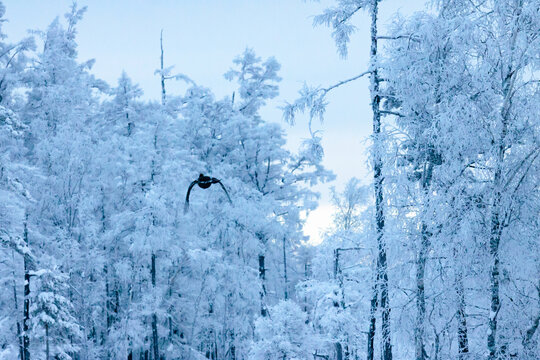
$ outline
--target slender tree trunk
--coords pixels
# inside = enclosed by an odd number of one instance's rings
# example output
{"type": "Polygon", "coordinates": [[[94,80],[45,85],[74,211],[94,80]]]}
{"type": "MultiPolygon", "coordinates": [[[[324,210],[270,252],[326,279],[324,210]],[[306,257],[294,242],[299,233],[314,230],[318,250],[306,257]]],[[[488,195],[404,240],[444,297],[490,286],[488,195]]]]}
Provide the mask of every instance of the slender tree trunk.
{"type": "MultiPolygon", "coordinates": [[[[133,127],[133,123],[130,121],[129,116],[129,112],[127,111],[128,105],[129,107],[129,103],[126,99],[126,103],[125,106],[126,110],[125,114],[127,126],[127,136],[130,137],[132,133],[133,127]]],[[[127,91],[125,91],[126,98],[128,96],[127,91]]]]}
{"type": "MultiPolygon", "coordinates": [[[[528,328],[522,341],[523,349],[524,347],[525,354],[529,355],[534,355],[534,351],[535,351],[532,340],[540,324],[540,311],[534,320],[533,319],[532,325],[528,328]]],[[[538,300],[540,306],[540,277],[537,284],[538,300]]]]}
{"type": "Polygon", "coordinates": [[[235,340],[234,331],[231,335],[230,355],[230,360],[236,360],[236,353],[235,340]]]}
{"type": "Polygon", "coordinates": [[[508,64],[504,65],[503,71],[504,77],[502,83],[503,102],[500,115],[501,121],[501,131],[497,140],[496,145],[495,171],[493,182],[493,197],[491,211],[490,254],[492,260],[490,281],[491,299],[487,345],[490,359],[495,359],[497,355],[496,332],[497,334],[497,316],[501,306],[499,291],[499,280],[500,270],[499,247],[501,239],[503,225],[501,221],[504,216],[501,212],[501,206],[503,187],[503,165],[507,147],[507,138],[508,128],[511,116],[512,100],[515,91],[514,87],[517,76],[518,69],[514,68],[514,52],[519,30],[518,20],[521,16],[523,1],[517,1],[513,14],[514,18],[513,22],[514,26],[510,39],[509,48],[512,52],[508,64]]]}
{"type": "Polygon", "coordinates": [[[168,343],[172,345],[174,332],[173,327],[173,316],[174,312],[173,299],[172,300],[173,294],[174,269],[178,266],[176,266],[176,261],[173,260],[171,269],[169,273],[168,280],[168,289],[167,293],[168,297],[168,300],[170,304],[167,310],[167,314],[168,336],[168,343]]]}
{"type": "MultiPolygon", "coordinates": [[[[158,343],[159,337],[158,339],[157,322],[157,315],[155,310],[152,315],[152,344],[154,359],[159,360],[159,347],[158,343]]],[[[156,288],[156,257],[154,253],[152,253],[151,258],[151,278],[154,292],[156,288]]]]}
{"type": "Polygon", "coordinates": [[[380,97],[379,93],[380,79],[378,74],[377,37],[378,0],[372,0],[371,13],[371,47],[370,52],[371,72],[370,81],[371,103],[373,115],[373,134],[374,150],[373,154],[374,182],[377,239],[378,247],[377,270],[381,297],[380,304],[382,311],[382,320],[381,324],[382,338],[382,360],[392,360],[391,332],[390,327],[390,310],[388,281],[387,260],[386,245],[384,237],[384,227],[385,223],[383,191],[382,157],[381,156],[382,146],[380,137],[381,127],[380,97]]]}
{"type": "Polygon", "coordinates": [[[267,315],[267,311],[265,303],[266,288],[265,287],[265,255],[261,254],[258,258],[259,262],[259,278],[261,282],[260,298],[261,304],[260,312],[262,317],[266,317],[267,315]]]}
{"type": "MultiPolygon", "coordinates": [[[[343,311],[345,307],[344,294],[344,289],[343,274],[339,265],[339,248],[334,250],[334,278],[337,282],[340,290],[340,295],[339,306],[343,311]]],[[[339,341],[335,343],[336,353],[336,360],[343,360],[343,346],[339,341]]]]}
{"type": "Polygon", "coordinates": [[[435,339],[434,348],[435,346],[434,353],[434,360],[439,360],[440,346],[440,337],[439,333],[435,333],[435,339]]]}
{"type": "Polygon", "coordinates": [[[286,239],[287,238],[283,237],[283,254],[284,274],[284,299],[287,300],[288,298],[288,280],[287,271],[286,244],[286,239]]]}
{"type": "MultiPolygon", "coordinates": [[[[20,323],[18,315],[17,316],[16,327],[16,331],[17,337],[19,344],[19,354],[20,360],[25,360],[24,357],[24,351],[22,335],[21,330],[21,323],[20,323]]],[[[13,292],[14,306],[15,314],[19,313],[18,303],[17,292],[17,288],[15,278],[16,278],[14,269],[12,272],[13,279],[12,280],[13,292]]],[[[12,251],[12,258],[14,261],[14,254],[12,251]]]]}
{"type": "Polygon", "coordinates": [[[378,306],[378,273],[376,273],[374,278],[374,282],[372,290],[373,294],[370,304],[370,317],[368,334],[367,341],[368,339],[367,348],[367,360],[374,360],[374,341],[376,329],[376,314],[378,306]]]}
{"type": "Polygon", "coordinates": [[[468,335],[466,318],[465,305],[465,299],[463,279],[462,273],[458,271],[456,282],[458,301],[457,319],[458,325],[458,346],[459,360],[464,360],[469,352],[468,341],[468,335]]]}
{"type": "Polygon", "coordinates": [[[422,206],[425,210],[422,212],[421,227],[421,233],[420,248],[417,256],[416,267],[416,294],[417,316],[415,330],[415,354],[416,360],[422,360],[426,359],[426,355],[424,342],[426,309],[425,292],[425,272],[427,256],[430,244],[430,235],[426,221],[426,210],[428,207],[430,194],[429,191],[431,184],[433,169],[433,164],[428,160],[425,164],[421,183],[423,202],[422,206]]]}
{"type": "Polygon", "coordinates": [[[339,252],[340,248],[334,250],[334,278],[337,282],[340,290],[340,306],[343,310],[345,307],[344,286],[344,282],[343,273],[339,264],[339,252]]]}
{"type": "Polygon", "coordinates": [[[500,270],[499,247],[502,233],[501,212],[501,206],[503,187],[503,166],[506,149],[506,141],[511,105],[511,101],[516,73],[509,69],[508,74],[503,82],[503,88],[504,100],[501,112],[501,118],[502,126],[497,145],[497,151],[495,161],[495,171],[493,181],[493,197],[491,209],[491,224],[489,248],[492,262],[490,277],[491,302],[488,326],[489,324],[487,343],[490,359],[495,359],[497,355],[496,332],[497,334],[497,316],[501,305],[499,293],[500,270]]]}
{"type": "MultiPolygon", "coordinates": [[[[304,266],[304,281],[308,281],[310,275],[309,273],[310,265],[308,260],[306,259],[304,266]]],[[[308,311],[307,304],[307,296],[305,292],[304,293],[304,300],[303,298],[304,304],[303,308],[304,312],[306,312],[308,311]]]]}
{"type": "Polygon", "coordinates": [[[29,253],[29,241],[28,236],[27,221],[25,221],[24,226],[24,232],[23,236],[26,247],[26,251],[23,258],[24,274],[24,307],[23,311],[24,315],[23,320],[23,346],[24,360],[30,360],[30,342],[29,337],[30,309],[30,271],[31,261],[29,253]]]}
{"type": "Polygon", "coordinates": [[[45,326],[45,330],[46,346],[46,360],[49,360],[50,358],[49,338],[49,326],[46,322],[45,326]]]}
{"type": "Polygon", "coordinates": [[[106,327],[105,336],[108,336],[110,329],[112,325],[111,312],[110,288],[109,283],[108,272],[108,268],[107,264],[105,264],[103,269],[105,280],[105,291],[106,295],[105,300],[106,301],[105,305],[106,311],[106,327]]]}
{"type": "MultiPolygon", "coordinates": [[[[497,316],[500,309],[499,284],[499,247],[502,228],[501,230],[499,208],[501,197],[501,193],[500,189],[496,189],[494,195],[493,208],[491,220],[490,247],[490,254],[492,261],[490,278],[491,300],[489,318],[488,341],[487,340],[489,355],[490,359],[495,359],[497,351],[496,343],[497,321],[497,316]]],[[[501,172],[500,166],[498,166],[495,175],[495,186],[498,188],[500,184],[501,172]]]]}
{"type": "MultiPolygon", "coordinates": [[[[159,339],[157,327],[157,314],[155,310],[152,315],[151,325],[152,331],[152,349],[154,360],[160,360],[159,351],[159,345],[158,343],[159,339]]],[[[156,293],[156,255],[152,249],[151,258],[151,275],[152,289],[155,295],[156,293]]],[[[154,186],[156,170],[155,168],[156,164],[155,158],[153,158],[151,164],[151,174],[150,179],[152,186],[154,186]]],[[[157,139],[158,141],[157,128],[154,135],[153,144],[155,154],[157,154],[157,139]]],[[[163,71],[163,56],[162,35],[162,31],[161,34],[160,40],[161,46],[161,67],[163,71]]],[[[164,105],[165,99],[164,76],[162,72],[162,85],[163,95],[162,99],[164,105]]],[[[154,228],[157,224],[157,220],[155,215],[152,211],[152,225],[154,228]]],[[[147,228],[147,237],[149,234],[147,228]]],[[[148,350],[147,355],[148,357],[148,350]]]]}
{"type": "MultiPolygon", "coordinates": [[[[106,261],[103,267],[103,276],[105,280],[105,316],[106,324],[105,331],[103,331],[101,338],[103,344],[105,344],[106,350],[106,358],[110,360],[110,353],[109,344],[107,343],[110,331],[112,326],[111,305],[111,296],[109,278],[108,265],[106,261]]],[[[103,187],[101,187],[101,191],[102,199],[100,210],[101,214],[101,226],[102,224],[101,233],[103,237],[106,230],[106,224],[105,201],[105,195],[103,187]]],[[[104,245],[103,250],[106,255],[109,252],[106,245],[104,245]]]]}
{"type": "Polygon", "coordinates": [[[422,226],[421,243],[419,252],[417,257],[416,290],[416,296],[417,316],[415,328],[415,354],[416,360],[425,360],[424,335],[424,326],[426,309],[425,298],[425,272],[427,248],[427,232],[426,225],[424,222],[422,226]]]}
{"type": "Polygon", "coordinates": [[[162,105],[165,105],[166,100],[165,79],[165,74],[163,73],[164,69],[164,59],[163,38],[163,30],[161,30],[160,35],[160,48],[161,52],[160,59],[161,79],[161,89],[162,93],[161,95],[162,105]]]}

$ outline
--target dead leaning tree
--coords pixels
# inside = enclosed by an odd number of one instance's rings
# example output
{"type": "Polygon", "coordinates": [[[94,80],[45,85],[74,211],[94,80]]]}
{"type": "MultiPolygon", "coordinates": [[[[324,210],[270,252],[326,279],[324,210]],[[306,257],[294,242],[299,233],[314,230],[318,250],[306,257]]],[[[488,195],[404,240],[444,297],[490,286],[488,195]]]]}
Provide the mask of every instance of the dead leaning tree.
{"type": "Polygon", "coordinates": [[[192,188],[196,185],[203,189],[207,189],[213,184],[219,184],[225,193],[230,204],[232,204],[232,201],[225,187],[222,182],[218,179],[213,177],[206,176],[201,173],[198,178],[192,182],[188,188],[185,201],[184,209],[184,213],[187,213],[189,209],[189,199],[192,188]]]}

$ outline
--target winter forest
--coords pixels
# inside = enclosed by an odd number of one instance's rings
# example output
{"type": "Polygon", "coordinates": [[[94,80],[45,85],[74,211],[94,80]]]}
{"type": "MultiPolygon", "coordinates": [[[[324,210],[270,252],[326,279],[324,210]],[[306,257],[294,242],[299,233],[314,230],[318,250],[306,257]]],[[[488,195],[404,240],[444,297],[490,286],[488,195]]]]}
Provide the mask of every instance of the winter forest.
{"type": "MultiPolygon", "coordinates": [[[[29,32],[28,38],[11,40],[2,29],[0,38],[0,359],[255,360],[353,360],[540,359],[540,0],[431,0],[422,10],[381,25],[379,9],[386,0],[332,0],[309,20],[334,40],[336,53],[345,59],[353,43],[357,16],[369,19],[368,67],[329,84],[310,78],[279,110],[288,127],[264,116],[262,110],[280,93],[280,59],[256,55],[256,44],[231,60],[222,73],[237,89],[224,98],[173,66],[162,43],[156,58],[155,81],[160,84],[161,98],[143,99],[143,89],[124,72],[118,74],[116,83],[107,83],[91,72],[95,60],[79,59],[77,34],[87,8],[74,4],[42,30],[29,32]],[[335,91],[367,78],[369,97],[356,99],[369,104],[371,111],[358,120],[369,123],[368,154],[369,180],[350,179],[344,188],[332,190],[333,219],[317,245],[302,232],[307,217],[318,205],[317,185],[334,181],[334,171],[324,164],[324,134],[311,127],[338,120],[325,117],[335,91]],[[294,152],[285,145],[290,125],[306,124],[310,133],[294,152]],[[185,92],[171,91],[171,83],[182,82],[185,92]]],[[[0,5],[1,27],[9,18],[9,5],[0,5]]]]}

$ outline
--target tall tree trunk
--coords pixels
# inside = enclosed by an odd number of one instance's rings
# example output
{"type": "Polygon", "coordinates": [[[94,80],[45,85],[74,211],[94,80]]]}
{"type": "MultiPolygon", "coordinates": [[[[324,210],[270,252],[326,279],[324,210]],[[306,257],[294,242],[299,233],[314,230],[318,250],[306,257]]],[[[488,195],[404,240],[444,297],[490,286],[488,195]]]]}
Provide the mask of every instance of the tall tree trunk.
{"type": "MultiPolygon", "coordinates": [[[[307,258],[304,265],[304,281],[306,281],[307,282],[310,276],[309,272],[310,266],[309,260],[307,258]]],[[[307,299],[307,295],[305,291],[304,293],[304,297],[303,301],[304,301],[303,307],[303,311],[307,313],[308,309],[307,304],[308,304],[307,299]]]]}
{"type": "MultiPolygon", "coordinates": [[[[24,315],[23,320],[23,346],[24,360],[30,360],[30,342],[29,337],[30,309],[30,272],[31,260],[29,252],[29,241],[28,237],[27,220],[24,223],[24,232],[23,236],[26,247],[26,250],[23,258],[24,274],[24,307],[23,311],[24,315]]],[[[26,220],[28,217],[26,215],[26,220]]]]}
{"type": "MultiPolygon", "coordinates": [[[[539,312],[529,328],[528,328],[522,341],[523,349],[524,347],[525,354],[529,355],[533,355],[536,350],[533,345],[533,341],[532,340],[540,324],[540,310],[539,312]]],[[[537,284],[538,301],[538,305],[540,305],[540,277],[537,284]]]]}
{"type": "Polygon", "coordinates": [[[460,270],[456,276],[456,283],[458,302],[457,316],[458,328],[458,346],[459,360],[464,360],[469,352],[468,341],[468,335],[466,318],[465,305],[465,296],[464,291],[463,276],[460,270]]]}
{"type": "Polygon", "coordinates": [[[265,285],[265,271],[266,273],[265,264],[265,255],[261,254],[258,258],[259,264],[259,278],[261,282],[260,298],[261,304],[260,312],[262,317],[266,317],[267,315],[267,311],[265,301],[266,290],[265,285]]]}
{"type": "Polygon", "coordinates": [[[103,269],[105,280],[105,291],[106,295],[105,299],[106,317],[106,330],[104,336],[108,336],[110,330],[112,325],[111,310],[111,301],[110,288],[108,274],[108,268],[107,264],[105,264],[103,269]]]}
{"type": "Polygon", "coordinates": [[[501,61],[502,73],[504,76],[502,83],[503,102],[500,115],[501,123],[501,130],[496,141],[497,151],[494,165],[495,171],[493,181],[493,197],[491,211],[490,254],[492,261],[490,279],[491,301],[487,345],[490,359],[495,359],[497,355],[496,332],[497,334],[497,316],[501,306],[499,291],[499,281],[500,269],[499,248],[503,227],[502,220],[505,214],[502,211],[501,206],[503,187],[503,167],[506,151],[508,147],[507,140],[508,127],[510,122],[512,106],[512,99],[515,90],[514,87],[519,68],[515,68],[514,59],[514,52],[519,30],[518,20],[521,16],[523,1],[517,1],[513,10],[514,19],[512,32],[509,41],[509,47],[511,55],[507,64],[501,61]]]}
{"type": "MultiPolygon", "coordinates": [[[[157,322],[157,315],[155,310],[152,315],[152,346],[153,350],[154,360],[159,360],[159,347],[158,343],[159,337],[158,339],[157,322]]],[[[152,285],[155,293],[156,287],[156,258],[155,253],[152,253],[151,258],[151,275],[152,285]]]]}
{"type": "Polygon", "coordinates": [[[234,332],[232,332],[231,335],[231,343],[229,351],[230,355],[230,360],[236,360],[236,352],[235,339],[234,332]]]}
{"type": "Polygon", "coordinates": [[[45,326],[45,330],[46,346],[46,360],[49,360],[50,358],[49,338],[49,326],[46,322],[45,326]]]}
{"type": "MultiPolygon", "coordinates": [[[[12,269],[12,276],[13,276],[12,280],[13,292],[14,306],[15,314],[17,314],[16,327],[16,331],[17,337],[19,344],[19,354],[20,360],[25,360],[24,357],[24,351],[22,335],[21,330],[21,326],[18,315],[19,310],[18,306],[17,289],[15,278],[16,278],[14,269],[13,271],[12,269]]],[[[12,251],[12,258],[14,261],[14,254],[12,251]]]]}
{"type": "Polygon", "coordinates": [[[426,309],[425,292],[425,272],[427,256],[430,244],[430,234],[426,220],[426,209],[428,209],[429,199],[430,195],[429,191],[431,184],[433,169],[433,164],[429,159],[424,165],[421,184],[423,201],[422,207],[423,207],[421,223],[421,233],[420,248],[418,252],[416,264],[416,296],[417,316],[415,328],[415,354],[416,360],[422,360],[426,359],[426,355],[424,342],[426,309]]]}
{"type": "MultiPolygon", "coordinates": [[[[334,250],[334,278],[337,282],[340,290],[340,294],[339,307],[343,310],[345,309],[344,290],[344,285],[343,274],[340,267],[339,262],[339,248],[334,250]]],[[[335,344],[336,352],[336,360],[343,360],[343,346],[338,340],[335,344]]],[[[339,305],[335,301],[334,304],[339,305]]],[[[345,349],[347,346],[345,344],[345,349]]]]}
{"type": "Polygon", "coordinates": [[[343,353],[342,346],[340,342],[336,342],[335,344],[336,354],[336,360],[343,360],[343,353]]]}
{"type": "Polygon", "coordinates": [[[497,355],[496,332],[497,334],[497,316],[501,305],[499,293],[500,270],[499,247],[503,228],[501,220],[503,217],[501,213],[501,206],[503,187],[503,166],[506,149],[506,140],[508,129],[511,106],[511,100],[516,74],[512,69],[508,69],[508,73],[503,82],[503,91],[504,99],[501,111],[501,130],[497,143],[495,163],[495,171],[493,181],[493,198],[491,208],[491,224],[489,248],[492,263],[491,267],[490,278],[491,303],[488,326],[489,324],[487,343],[490,359],[495,359],[497,355]]]}
{"type": "Polygon", "coordinates": [[[426,310],[425,295],[425,272],[427,248],[427,227],[425,223],[420,226],[422,226],[420,250],[417,257],[416,266],[416,299],[417,315],[415,327],[415,356],[416,360],[425,360],[424,335],[424,326],[426,310]]]}
{"type": "Polygon", "coordinates": [[[165,79],[165,74],[163,73],[164,69],[164,59],[163,38],[163,30],[161,30],[160,35],[160,48],[161,52],[160,53],[160,62],[161,78],[160,76],[161,84],[161,95],[162,105],[165,105],[166,100],[165,79]]]}
{"type": "Polygon", "coordinates": [[[368,341],[367,346],[367,360],[374,360],[374,341],[376,329],[376,316],[378,305],[378,273],[375,273],[374,281],[372,289],[373,295],[370,303],[369,326],[367,341],[368,341]]]}
{"type": "Polygon", "coordinates": [[[440,335],[439,333],[435,333],[435,337],[434,346],[435,347],[434,352],[434,360],[439,360],[440,346],[440,335]]]}
{"type": "MultiPolygon", "coordinates": [[[[106,347],[106,358],[110,359],[111,352],[109,344],[107,343],[110,331],[112,327],[111,304],[111,296],[109,278],[108,265],[106,259],[103,269],[103,276],[105,280],[105,308],[106,326],[105,330],[102,334],[102,342],[106,347]]],[[[100,207],[101,217],[101,226],[102,224],[101,233],[103,237],[107,229],[106,228],[105,198],[105,193],[103,187],[101,187],[102,202],[100,207]]],[[[105,254],[108,254],[109,252],[106,245],[103,245],[103,250],[105,254]]]]}
{"type": "Polygon", "coordinates": [[[492,205],[493,209],[491,219],[490,246],[490,254],[492,261],[490,277],[491,303],[489,317],[488,342],[487,342],[490,359],[495,359],[497,351],[496,341],[497,323],[497,316],[500,309],[499,284],[499,247],[502,229],[501,227],[499,209],[501,198],[501,190],[499,189],[501,181],[501,166],[498,164],[495,175],[495,188],[494,199],[492,205]]]}
{"type": "Polygon", "coordinates": [[[341,308],[345,309],[344,285],[344,280],[343,273],[339,264],[339,251],[342,250],[338,248],[334,250],[334,279],[337,281],[340,292],[340,299],[339,303],[341,308]]]}
{"type": "MultiPolygon", "coordinates": [[[[151,325],[152,331],[152,349],[154,360],[160,360],[159,351],[159,345],[158,343],[159,339],[157,327],[157,314],[155,310],[152,315],[151,325]]],[[[157,146],[158,135],[156,126],[156,132],[155,132],[153,141],[154,155],[151,164],[151,174],[150,179],[152,187],[155,185],[156,165],[155,155],[158,153],[157,146]]],[[[152,250],[151,257],[151,274],[152,290],[156,296],[156,256],[154,250],[152,250]]],[[[161,67],[163,71],[163,56],[162,35],[161,31],[161,67]]],[[[154,213],[152,212],[152,225],[154,228],[157,224],[157,219],[154,213]]],[[[164,76],[162,72],[163,99],[163,106],[165,102],[164,76]]],[[[149,234],[149,227],[147,230],[147,237],[149,234]]]]}
{"type": "Polygon", "coordinates": [[[378,74],[377,37],[378,0],[372,0],[371,13],[371,31],[370,68],[371,73],[370,80],[371,105],[373,114],[373,136],[374,148],[372,161],[374,170],[374,186],[376,221],[377,241],[378,246],[377,269],[380,293],[381,297],[380,304],[382,311],[382,320],[381,324],[382,338],[382,360],[392,360],[392,353],[390,323],[390,312],[388,279],[387,262],[386,243],[384,237],[384,229],[385,221],[383,192],[382,157],[381,155],[382,147],[380,135],[381,129],[380,94],[379,96],[380,79],[378,74]]]}
{"type": "Polygon", "coordinates": [[[176,267],[176,261],[173,260],[171,269],[169,270],[168,283],[168,288],[167,292],[168,300],[170,304],[167,309],[167,314],[168,336],[168,344],[172,344],[173,340],[174,333],[173,324],[173,315],[175,312],[172,299],[173,295],[173,288],[174,270],[176,267]]]}
{"type": "Polygon", "coordinates": [[[287,266],[286,247],[286,239],[287,238],[283,237],[283,256],[284,276],[284,299],[287,300],[288,298],[288,285],[287,266]]]}

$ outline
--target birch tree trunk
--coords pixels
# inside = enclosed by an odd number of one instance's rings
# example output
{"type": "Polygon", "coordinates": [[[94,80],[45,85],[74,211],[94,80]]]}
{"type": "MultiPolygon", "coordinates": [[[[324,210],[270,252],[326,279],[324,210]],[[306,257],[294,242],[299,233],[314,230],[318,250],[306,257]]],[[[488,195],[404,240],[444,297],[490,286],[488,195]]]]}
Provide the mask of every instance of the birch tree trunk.
{"type": "Polygon", "coordinates": [[[457,318],[458,326],[458,351],[460,360],[464,360],[469,352],[468,341],[468,335],[466,318],[465,307],[465,300],[463,278],[461,271],[458,271],[458,273],[456,276],[456,289],[458,300],[457,318]]]}
{"type": "Polygon", "coordinates": [[[425,223],[422,223],[421,240],[420,248],[417,256],[416,265],[416,299],[417,315],[415,327],[415,356],[416,360],[425,360],[424,335],[425,330],[424,327],[426,308],[425,299],[425,276],[426,258],[428,247],[428,242],[427,227],[425,223]]]}
{"type": "MultiPolygon", "coordinates": [[[[491,209],[491,225],[489,247],[492,264],[491,263],[490,283],[491,301],[489,319],[489,325],[487,343],[490,359],[495,359],[497,355],[496,332],[497,334],[497,317],[501,304],[499,293],[500,269],[499,247],[503,228],[502,219],[505,216],[502,213],[501,204],[503,189],[503,165],[507,146],[506,141],[508,130],[514,85],[516,77],[516,70],[509,66],[503,81],[502,87],[504,99],[501,111],[501,129],[496,146],[495,171],[493,181],[493,197],[491,209]]],[[[513,44],[517,35],[517,28],[513,35],[513,44]]]]}
{"type": "Polygon", "coordinates": [[[24,314],[23,323],[23,346],[24,360],[30,360],[30,342],[29,337],[30,309],[30,263],[31,261],[29,251],[29,243],[28,234],[27,223],[25,220],[24,227],[24,231],[23,235],[26,249],[23,259],[24,273],[24,299],[23,310],[24,314]]]}
{"type": "MultiPolygon", "coordinates": [[[[504,146],[501,138],[498,148],[497,164],[494,179],[494,186],[495,190],[492,205],[490,241],[490,254],[492,262],[490,276],[490,283],[491,301],[489,317],[489,324],[487,344],[490,359],[495,359],[497,351],[496,343],[497,321],[497,316],[500,309],[499,284],[499,277],[500,273],[499,266],[499,248],[502,229],[500,220],[500,216],[501,188],[501,180],[502,174],[501,163],[504,156],[504,146]]],[[[503,132],[506,133],[506,126],[503,120],[503,132]]]]}
{"type": "Polygon", "coordinates": [[[373,295],[370,304],[370,317],[368,334],[367,353],[367,360],[374,360],[374,341],[376,329],[376,313],[378,306],[378,275],[377,273],[374,279],[374,283],[372,289],[373,295]]]}
{"type": "MultiPolygon", "coordinates": [[[[426,221],[426,215],[424,210],[422,216],[420,249],[419,250],[416,263],[417,270],[416,277],[416,294],[417,316],[415,330],[415,354],[416,360],[424,360],[426,357],[424,342],[426,308],[425,295],[425,277],[426,259],[430,243],[430,235],[426,221]]],[[[428,207],[429,197],[429,191],[431,184],[433,169],[433,164],[429,159],[424,166],[422,182],[421,186],[422,190],[423,201],[422,205],[424,209],[428,207]]]]}
{"type": "Polygon", "coordinates": [[[370,86],[371,104],[373,115],[373,136],[374,148],[373,155],[375,206],[376,216],[376,224],[378,251],[376,270],[378,274],[377,278],[380,291],[380,305],[382,312],[381,333],[382,331],[382,360],[392,360],[392,354],[390,324],[390,312],[388,280],[386,244],[384,237],[384,227],[385,223],[383,190],[382,157],[380,153],[382,147],[380,135],[381,129],[380,94],[379,96],[380,79],[378,73],[377,38],[378,0],[372,0],[371,13],[371,39],[370,60],[371,66],[370,86]]]}

